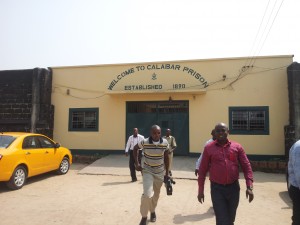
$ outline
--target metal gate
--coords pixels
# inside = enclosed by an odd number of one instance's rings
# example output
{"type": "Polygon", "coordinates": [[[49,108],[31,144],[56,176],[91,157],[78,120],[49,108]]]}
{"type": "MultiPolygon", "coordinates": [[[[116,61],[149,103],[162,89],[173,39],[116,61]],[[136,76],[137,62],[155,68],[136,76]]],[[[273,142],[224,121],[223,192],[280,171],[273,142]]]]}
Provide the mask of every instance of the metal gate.
{"type": "Polygon", "coordinates": [[[164,136],[167,128],[171,129],[172,135],[176,138],[177,146],[176,150],[174,152],[175,155],[189,155],[189,103],[188,101],[163,101],[158,102],[127,102],[126,107],[127,111],[126,118],[126,141],[130,135],[132,135],[133,128],[137,127],[139,129],[139,133],[145,136],[145,137],[149,137],[150,133],[150,129],[152,125],[156,124],[160,126],[162,130],[162,136],[164,136]]]}

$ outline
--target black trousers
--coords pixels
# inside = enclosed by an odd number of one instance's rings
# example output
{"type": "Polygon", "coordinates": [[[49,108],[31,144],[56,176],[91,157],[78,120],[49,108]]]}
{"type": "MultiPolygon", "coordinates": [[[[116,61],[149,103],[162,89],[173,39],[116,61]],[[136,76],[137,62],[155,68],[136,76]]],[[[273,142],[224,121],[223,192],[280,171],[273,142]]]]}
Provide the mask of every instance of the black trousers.
{"type": "Polygon", "coordinates": [[[137,178],[136,176],[135,163],[133,152],[133,150],[129,150],[130,154],[129,157],[130,155],[129,159],[129,163],[130,173],[132,180],[136,180],[137,178]]]}
{"type": "Polygon", "coordinates": [[[299,188],[295,187],[291,185],[289,189],[289,193],[293,203],[293,212],[292,221],[292,225],[300,225],[300,192],[299,188]]]}
{"type": "Polygon", "coordinates": [[[236,214],[236,211],[238,207],[240,194],[240,189],[239,182],[237,181],[232,184],[228,185],[224,185],[218,184],[211,182],[211,197],[215,214],[216,216],[216,225],[234,225],[235,218],[236,214]]]}

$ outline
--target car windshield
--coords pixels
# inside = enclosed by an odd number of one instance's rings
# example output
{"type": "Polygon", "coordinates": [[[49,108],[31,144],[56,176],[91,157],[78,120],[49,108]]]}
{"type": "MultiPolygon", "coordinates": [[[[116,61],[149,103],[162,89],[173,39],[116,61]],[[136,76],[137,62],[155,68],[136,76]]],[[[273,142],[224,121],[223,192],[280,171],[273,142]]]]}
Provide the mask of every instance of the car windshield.
{"type": "Polygon", "coordinates": [[[5,135],[0,135],[0,148],[8,148],[11,143],[16,139],[16,137],[5,135]]]}

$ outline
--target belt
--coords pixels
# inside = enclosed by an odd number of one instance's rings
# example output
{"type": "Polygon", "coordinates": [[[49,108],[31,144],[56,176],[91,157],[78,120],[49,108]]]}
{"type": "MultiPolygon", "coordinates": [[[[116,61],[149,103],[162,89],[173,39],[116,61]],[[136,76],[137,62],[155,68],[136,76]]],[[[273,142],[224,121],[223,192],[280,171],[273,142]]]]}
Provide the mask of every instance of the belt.
{"type": "Polygon", "coordinates": [[[214,185],[219,186],[226,187],[234,185],[238,183],[238,180],[234,181],[233,183],[227,184],[221,184],[211,181],[211,184],[214,185]]]}

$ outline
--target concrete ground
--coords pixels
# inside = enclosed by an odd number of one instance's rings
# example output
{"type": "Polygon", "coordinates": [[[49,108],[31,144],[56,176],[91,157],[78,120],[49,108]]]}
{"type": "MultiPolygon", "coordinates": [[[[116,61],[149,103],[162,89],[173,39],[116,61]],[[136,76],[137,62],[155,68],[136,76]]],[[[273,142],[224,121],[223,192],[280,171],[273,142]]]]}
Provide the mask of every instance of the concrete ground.
{"type": "MultiPolygon", "coordinates": [[[[132,183],[129,175],[128,158],[122,155],[110,155],[100,159],[89,165],[85,164],[73,164],[68,174],[61,176],[56,176],[53,172],[28,179],[27,183],[22,189],[15,191],[10,191],[1,183],[0,188],[0,200],[1,204],[0,215],[0,225],[95,225],[138,225],[140,220],[139,208],[142,191],[142,185],[140,173],[138,177],[138,182],[132,183]]],[[[163,186],[157,209],[157,222],[148,224],[158,225],[181,224],[185,225],[198,224],[208,225],[215,224],[215,219],[210,196],[209,180],[205,184],[205,203],[201,205],[197,200],[197,182],[194,172],[196,158],[182,157],[174,157],[173,177],[176,183],[173,187],[174,191],[172,196],[167,196],[163,186]]],[[[276,174],[255,172],[254,192],[255,196],[254,201],[249,204],[245,196],[245,183],[242,173],[240,178],[241,190],[240,204],[237,213],[236,224],[251,225],[263,225],[267,224],[278,225],[291,224],[292,205],[287,192],[284,174],[276,174]]]]}

